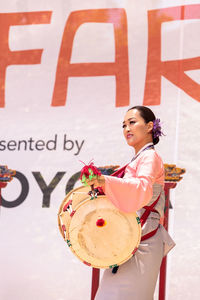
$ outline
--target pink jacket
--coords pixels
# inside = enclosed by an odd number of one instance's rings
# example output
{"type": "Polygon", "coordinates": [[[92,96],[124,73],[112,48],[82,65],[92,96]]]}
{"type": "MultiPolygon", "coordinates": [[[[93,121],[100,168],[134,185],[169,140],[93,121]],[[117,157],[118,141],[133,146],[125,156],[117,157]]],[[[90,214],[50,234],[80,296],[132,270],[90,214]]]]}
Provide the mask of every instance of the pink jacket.
{"type": "Polygon", "coordinates": [[[130,162],[126,168],[124,177],[120,178],[109,176],[105,176],[105,194],[118,209],[127,213],[136,211],[140,209],[144,206],[148,204],[152,197],[153,193],[153,184],[156,183],[162,185],[164,188],[164,168],[163,163],[161,158],[154,149],[150,149],[142,152],[139,155],[134,161],[130,162]]]}

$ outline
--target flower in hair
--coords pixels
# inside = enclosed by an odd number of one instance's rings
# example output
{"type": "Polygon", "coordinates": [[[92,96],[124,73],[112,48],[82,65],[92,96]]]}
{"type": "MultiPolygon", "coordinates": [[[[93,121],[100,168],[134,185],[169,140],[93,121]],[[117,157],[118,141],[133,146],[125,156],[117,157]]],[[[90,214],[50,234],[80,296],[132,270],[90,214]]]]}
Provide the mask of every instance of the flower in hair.
{"type": "Polygon", "coordinates": [[[159,120],[158,118],[154,120],[153,123],[153,130],[152,128],[153,137],[154,139],[160,136],[164,135],[162,131],[161,130],[160,118],[159,120]]]}

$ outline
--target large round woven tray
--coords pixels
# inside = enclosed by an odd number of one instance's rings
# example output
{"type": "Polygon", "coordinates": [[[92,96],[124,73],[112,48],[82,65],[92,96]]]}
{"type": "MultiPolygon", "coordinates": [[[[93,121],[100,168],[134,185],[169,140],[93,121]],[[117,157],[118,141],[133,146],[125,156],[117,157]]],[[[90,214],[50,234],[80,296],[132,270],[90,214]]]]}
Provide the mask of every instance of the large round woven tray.
{"type": "Polygon", "coordinates": [[[141,230],[140,221],[136,213],[124,213],[118,210],[105,195],[92,198],[88,193],[91,189],[88,187],[79,187],[68,193],[60,207],[58,215],[58,222],[61,234],[71,250],[80,260],[86,264],[96,268],[111,268],[125,262],[130,259],[137,249],[141,238],[141,230]]]}

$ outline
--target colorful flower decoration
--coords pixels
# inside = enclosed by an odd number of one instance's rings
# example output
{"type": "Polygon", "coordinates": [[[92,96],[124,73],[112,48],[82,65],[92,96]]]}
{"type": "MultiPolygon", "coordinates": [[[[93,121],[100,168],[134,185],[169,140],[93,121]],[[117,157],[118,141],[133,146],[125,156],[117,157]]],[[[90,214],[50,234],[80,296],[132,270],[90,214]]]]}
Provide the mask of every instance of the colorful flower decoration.
{"type": "Polygon", "coordinates": [[[80,176],[80,179],[83,185],[87,186],[88,185],[87,181],[90,180],[96,179],[98,177],[96,176],[101,176],[101,174],[100,170],[96,167],[95,167],[93,163],[89,163],[89,165],[86,165],[82,168],[80,176]]]}

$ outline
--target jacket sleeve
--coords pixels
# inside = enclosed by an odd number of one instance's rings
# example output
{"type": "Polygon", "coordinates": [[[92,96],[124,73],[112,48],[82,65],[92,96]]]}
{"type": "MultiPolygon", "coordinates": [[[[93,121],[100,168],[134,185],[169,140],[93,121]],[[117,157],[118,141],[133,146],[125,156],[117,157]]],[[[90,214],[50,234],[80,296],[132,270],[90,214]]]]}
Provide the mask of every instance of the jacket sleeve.
{"type": "MultiPolygon", "coordinates": [[[[126,178],[118,178],[110,176],[105,176],[105,194],[116,207],[120,210],[127,213],[136,211],[140,209],[144,206],[148,204],[152,197],[153,191],[153,185],[157,178],[163,178],[163,185],[164,183],[164,178],[163,174],[164,170],[162,161],[155,151],[150,150],[145,152],[137,159],[136,168],[136,176],[129,176],[126,178]]],[[[132,165],[136,163],[134,161],[127,166],[129,173],[131,172],[132,165]]]]}

